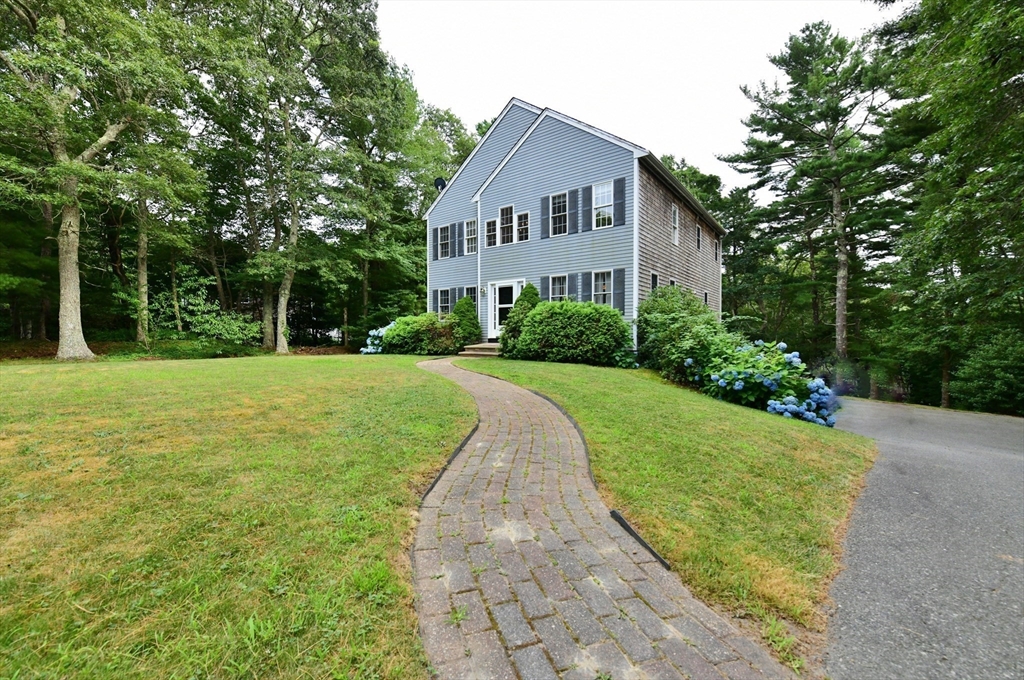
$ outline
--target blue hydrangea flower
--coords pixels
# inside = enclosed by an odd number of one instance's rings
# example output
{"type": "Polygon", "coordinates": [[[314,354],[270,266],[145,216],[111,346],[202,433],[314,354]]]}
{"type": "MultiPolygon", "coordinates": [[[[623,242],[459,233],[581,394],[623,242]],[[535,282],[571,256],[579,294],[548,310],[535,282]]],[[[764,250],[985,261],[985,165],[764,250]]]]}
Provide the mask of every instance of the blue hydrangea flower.
{"type": "Polygon", "coordinates": [[[765,344],[763,340],[759,339],[754,342],[755,346],[760,347],[764,345],[765,344]]]}
{"type": "Polygon", "coordinates": [[[723,379],[721,379],[718,381],[718,385],[721,387],[726,387],[727,383],[727,381],[723,379]]]}
{"type": "Polygon", "coordinates": [[[779,350],[784,352],[788,348],[787,344],[783,342],[779,342],[776,346],[779,350]]]}
{"type": "Polygon", "coordinates": [[[693,365],[693,359],[691,358],[687,358],[684,363],[685,366],[688,367],[693,365]]]}
{"type": "Polygon", "coordinates": [[[744,386],[744,382],[741,380],[736,382],[733,386],[735,390],[742,390],[744,386]]]}
{"type": "Polygon", "coordinates": [[[711,376],[711,380],[714,382],[718,382],[720,378],[719,377],[718,375],[714,374],[711,376]]]}
{"type": "Polygon", "coordinates": [[[785,412],[781,415],[786,418],[791,418],[793,417],[791,413],[787,412],[785,412]]]}
{"type": "Polygon", "coordinates": [[[798,399],[794,396],[788,396],[783,400],[786,405],[795,405],[798,403],[798,399]]]}
{"type": "Polygon", "coordinates": [[[830,416],[826,419],[825,424],[829,427],[834,427],[836,420],[835,416],[833,415],[834,416],[830,416]]]}

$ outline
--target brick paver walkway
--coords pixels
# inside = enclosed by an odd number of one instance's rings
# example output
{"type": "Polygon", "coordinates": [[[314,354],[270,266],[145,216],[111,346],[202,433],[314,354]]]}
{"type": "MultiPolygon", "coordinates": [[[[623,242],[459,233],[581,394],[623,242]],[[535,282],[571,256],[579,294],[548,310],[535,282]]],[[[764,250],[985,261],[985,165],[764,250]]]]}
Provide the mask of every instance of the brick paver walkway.
{"type": "Polygon", "coordinates": [[[681,583],[611,519],[591,480],[584,444],[571,422],[551,402],[509,383],[454,367],[449,358],[421,363],[420,367],[457,382],[475,398],[479,409],[479,428],[423,502],[412,555],[420,633],[431,666],[441,678],[586,678],[706,678],[739,680],[794,677],[761,647],[692,596],[681,583]]]}

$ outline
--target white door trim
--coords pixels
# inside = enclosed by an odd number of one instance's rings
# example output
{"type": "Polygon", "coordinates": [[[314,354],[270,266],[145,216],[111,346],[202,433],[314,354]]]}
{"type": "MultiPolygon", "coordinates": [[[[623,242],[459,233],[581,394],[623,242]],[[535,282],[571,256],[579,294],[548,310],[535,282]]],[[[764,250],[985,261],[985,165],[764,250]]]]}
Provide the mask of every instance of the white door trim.
{"type": "Polygon", "coordinates": [[[500,287],[505,287],[509,286],[513,287],[513,305],[527,282],[524,278],[507,280],[488,282],[488,297],[489,301],[488,306],[488,338],[498,338],[501,329],[498,325],[498,300],[497,289],[500,287]]]}

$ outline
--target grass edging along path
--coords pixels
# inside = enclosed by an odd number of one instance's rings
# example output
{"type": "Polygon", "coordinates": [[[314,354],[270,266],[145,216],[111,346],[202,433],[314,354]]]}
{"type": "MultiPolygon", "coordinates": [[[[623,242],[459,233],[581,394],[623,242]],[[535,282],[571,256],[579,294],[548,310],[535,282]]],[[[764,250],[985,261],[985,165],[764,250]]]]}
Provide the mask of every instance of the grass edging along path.
{"type": "Polygon", "coordinates": [[[111,362],[75,365],[10,363],[0,366],[0,673],[8,677],[426,677],[428,668],[417,636],[407,549],[419,496],[476,419],[476,404],[457,385],[415,367],[422,357],[268,357],[217,361],[111,362]]]}
{"type": "Polygon", "coordinates": [[[733,609],[743,609],[763,618],[777,613],[812,629],[821,629],[818,606],[825,598],[827,585],[838,569],[839,535],[876,452],[874,443],[865,438],[725,403],[668,383],[650,371],[490,359],[458,360],[459,366],[501,378],[546,395],[564,407],[585,432],[594,474],[609,507],[620,509],[699,597],[733,609]]]}

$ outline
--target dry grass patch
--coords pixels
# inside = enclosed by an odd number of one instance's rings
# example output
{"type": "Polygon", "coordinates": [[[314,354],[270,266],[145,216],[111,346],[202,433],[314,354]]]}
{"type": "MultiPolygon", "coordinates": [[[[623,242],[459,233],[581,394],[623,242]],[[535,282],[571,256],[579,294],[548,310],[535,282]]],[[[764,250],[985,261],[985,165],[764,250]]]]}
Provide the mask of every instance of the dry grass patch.
{"type": "Polygon", "coordinates": [[[406,546],[420,490],[476,420],[473,401],[450,382],[416,368],[414,357],[317,356],[206,361],[108,363],[84,365],[0,364],[0,657],[0,677],[424,677],[427,665],[417,638],[406,546]]]}

